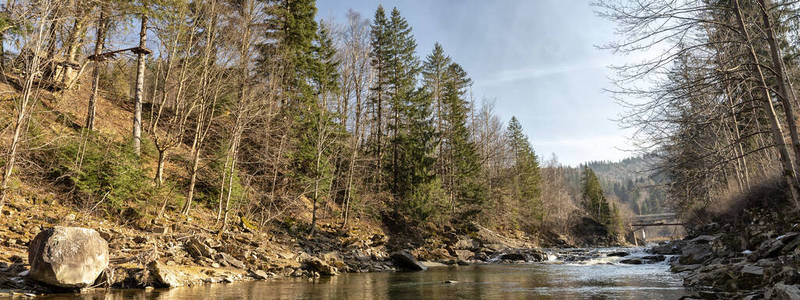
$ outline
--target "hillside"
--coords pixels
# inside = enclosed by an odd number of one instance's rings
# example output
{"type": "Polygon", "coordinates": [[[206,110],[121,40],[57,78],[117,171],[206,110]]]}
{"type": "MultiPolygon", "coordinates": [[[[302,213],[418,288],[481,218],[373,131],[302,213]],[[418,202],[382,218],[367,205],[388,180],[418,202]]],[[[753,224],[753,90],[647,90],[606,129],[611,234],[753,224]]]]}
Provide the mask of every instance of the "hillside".
{"type": "Polygon", "coordinates": [[[566,175],[572,189],[573,193],[580,194],[581,178],[581,170],[584,166],[588,166],[596,173],[607,196],[612,197],[625,204],[636,214],[651,214],[662,213],[671,211],[665,190],[666,179],[655,171],[656,157],[648,155],[627,158],[617,162],[603,161],[594,161],[586,163],[577,168],[567,168],[566,175]]]}

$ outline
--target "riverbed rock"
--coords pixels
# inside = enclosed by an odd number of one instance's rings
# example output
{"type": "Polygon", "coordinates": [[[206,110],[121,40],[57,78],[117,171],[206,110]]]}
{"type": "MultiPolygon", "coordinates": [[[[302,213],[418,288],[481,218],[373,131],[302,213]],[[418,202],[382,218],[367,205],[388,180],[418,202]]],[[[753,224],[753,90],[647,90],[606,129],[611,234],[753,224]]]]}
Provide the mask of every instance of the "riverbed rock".
{"type": "Polygon", "coordinates": [[[693,271],[698,269],[703,265],[698,264],[686,265],[677,264],[671,266],[671,272],[678,273],[690,271],[693,271]]]}
{"type": "Polygon", "coordinates": [[[650,255],[646,256],[643,256],[642,259],[647,261],[648,263],[652,263],[661,262],[666,260],[666,256],[662,255],[650,255]]]}
{"type": "Polygon", "coordinates": [[[214,249],[210,247],[203,241],[196,237],[191,237],[184,245],[185,249],[193,258],[198,259],[207,258],[211,258],[215,251],[214,249]]]}
{"type": "Polygon", "coordinates": [[[465,238],[458,240],[453,246],[454,249],[459,250],[467,250],[474,251],[480,248],[480,243],[477,241],[473,239],[468,238],[465,238]]]}
{"type": "Polygon", "coordinates": [[[467,261],[473,258],[475,255],[476,254],[469,250],[454,250],[455,253],[457,258],[460,260],[467,261]]]}
{"type": "Polygon", "coordinates": [[[762,282],[764,278],[764,268],[758,266],[750,265],[745,265],[740,271],[740,275],[737,279],[737,287],[741,288],[750,289],[759,286],[762,282]]]}
{"type": "Polygon", "coordinates": [[[224,264],[240,269],[245,269],[245,264],[241,261],[226,253],[218,253],[215,257],[215,258],[219,263],[224,264]]]}
{"type": "Polygon", "coordinates": [[[526,257],[524,254],[520,253],[504,253],[499,256],[499,259],[503,260],[516,261],[526,261],[526,257]]]}
{"type": "Polygon", "coordinates": [[[712,254],[709,244],[691,244],[693,245],[688,245],[682,249],[682,254],[678,260],[680,264],[688,265],[695,264],[699,264],[710,258],[712,254]]]}
{"type": "Polygon", "coordinates": [[[800,299],[800,285],[789,285],[782,283],[778,283],[773,287],[766,292],[765,297],[766,299],[785,300],[795,300],[800,299]]]}
{"type": "Polygon", "coordinates": [[[670,255],[681,254],[681,248],[685,241],[672,241],[657,245],[653,247],[649,250],[649,253],[655,254],[670,255]]]}
{"type": "Polygon", "coordinates": [[[156,280],[156,284],[161,287],[179,287],[184,285],[182,278],[182,274],[176,271],[171,268],[160,263],[155,260],[148,265],[148,269],[153,276],[156,280]]]}
{"type": "Polygon", "coordinates": [[[274,276],[274,273],[272,276],[268,273],[262,270],[258,269],[256,270],[251,270],[250,275],[253,278],[259,280],[265,280],[270,278],[274,276]]]}
{"type": "Polygon", "coordinates": [[[28,252],[28,260],[30,264],[29,278],[55,286],[70,288],[79,288],[91,285],[107,267],[109,263],[109,256],[108,243],[95,230],[86,228],[58,226],[46,229],[37,234],[31,243],[28,252]]]}
{"type": "Polygon", "coordinates": [[[620,263],[625,264],[632,264],[637,265],[642,264],[644,263],[642,259],[638,258],[632,258],[630,259],[625,259],[620,261],[620,263]]]}
{"type": "Polygon", "coordinates": [[[397,268],[403,271],[423,271],[427,270],[427,267],[416,260],[416,258],[407,251],[403,250],[393,253],[391,256],[391,258],[397,268]]]}
{"type": "Polygon", "coordinates": [[[771,239],[762,243],[759,247],[756,252],[751,255],[752,259],[756,260],[759,258],[771,258],[775,257],[779,255],[784,245],[783,241],[780,239],[771,239]]]}
{"type": "Polygon", "coordinates": [[[605,256],[610,257],[625,257],[631,254],[627,253],[629,252],[621,251],[616,251],[614,252],[609,253],[605,256]]]}
{"type": "Polygon", "coordinates": [[[316,257],[309,257],[303,260],[303,264],[307,266],[307,268],[313,271],[317,272],[321,275],[326,276],[334,276],[340,274],[336,267],[334,267],[316,257]]]}

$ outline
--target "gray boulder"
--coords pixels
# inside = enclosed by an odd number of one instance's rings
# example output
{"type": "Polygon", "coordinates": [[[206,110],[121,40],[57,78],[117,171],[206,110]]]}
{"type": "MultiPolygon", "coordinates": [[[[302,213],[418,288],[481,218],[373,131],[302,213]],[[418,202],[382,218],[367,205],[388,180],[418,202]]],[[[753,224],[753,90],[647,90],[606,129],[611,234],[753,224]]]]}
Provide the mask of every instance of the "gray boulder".
{"type": "Polygon", "coordinates": [[[86,228],[58,226],[41,231],[33,240],[28,250],[28,260],[30,264],[29,278],[51,285],[68,288],[80,288],[92,285],[109,264],[108,243],[95,230],[86,228]]]}

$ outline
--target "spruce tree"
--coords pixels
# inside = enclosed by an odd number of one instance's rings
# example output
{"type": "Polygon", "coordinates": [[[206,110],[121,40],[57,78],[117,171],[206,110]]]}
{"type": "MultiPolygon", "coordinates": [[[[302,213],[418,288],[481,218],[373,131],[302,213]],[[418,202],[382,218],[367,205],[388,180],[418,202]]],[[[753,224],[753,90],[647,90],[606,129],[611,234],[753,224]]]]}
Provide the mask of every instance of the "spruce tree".
{"type": "Polygon", "coordinates": [[[522,217],[528,219],[528,223],[532,220],[541,221],[543,217],[542,205],[540,197],[540,184],[541,178],[538,159],[526,135],[523,133],[521,125],[516,117],[512,117],[507,128],[507,137],[514,162],[512,169],[514,173],[512,186],[513,192],[513,196],[518,199],[523,208],[523,213],[522,217]]]}
{"type": "Polygon", "coordinates": [[[369,88],[372,92],[369,100],[372,108],[372,117],[373,129],[367,144],[367,151],[376,158],[375,170],[377,170],[373,177],[373,183],[380,187],[384,182],[383,177],[384,145],[385,141],[384,138],[385,108],[389,94],[389,85],[388,81],[390,77],[391,71],[389,67],[391,40],[389,21],[386,16],[384,9],[380,4],[376,11],[370,33],[370,44],[371,48],[370,59],[370,63],[375,72],[375,80],[373,86],[369,88]]]}
{"type": "Polygon", "coordinates": [[[447,67],[445,75],[441,98],[444,123],[446,127],[444,129],[441,148],[445,154],[439,157],[444,163],[446,172],[442,175],[444,179],[444,185],[450,196],[450,202],[455,218],[460,220],[469,219],[479,213],[486,196],[485,188],[478,176],[481,172],[480,159],[475,145],[471,139],[471,135],[467,123],[469,108],[465,96],[471,81],[461,66],[455,63],[451,63],[447,67]]]}
{"type": "Polygon", "coordinates": [[[584,166],[582,182],[582,205],[587,212],[598,222],[607,225],[612,222],[612,211],[607,200],[606,199],[599,181],[594,171],[587,166],[584,166]]]}

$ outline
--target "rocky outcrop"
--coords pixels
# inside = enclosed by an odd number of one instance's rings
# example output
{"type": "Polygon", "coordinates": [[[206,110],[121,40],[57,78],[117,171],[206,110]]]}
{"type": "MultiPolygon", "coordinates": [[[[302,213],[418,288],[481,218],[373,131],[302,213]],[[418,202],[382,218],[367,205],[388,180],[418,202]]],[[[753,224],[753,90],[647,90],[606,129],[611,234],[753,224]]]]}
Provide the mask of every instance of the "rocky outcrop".
{"type": "Polygon", "coordinates": [[[730,224],[721,225],[714,223],[701,226],[692,230],[696,236],[684,240],[659,245],[651,249],[650,253],[673,253],[680,254],[677,259],[671,260],[671,271],[682,274],[686,286],[698,292],[702,296],[715,295],[718,299],[722,294],[726,298],[768,299],[800,299],[800,274],[797,267],[800,262],[800,233],[795,226],[782,229],[773,221],[779,219],[772,213],[765,211],[749,211],[752,220],[739,227],[734,227],[730,224]]]}
{"type": "Polygon", "coordinates": [[[392,254],[391,258],[397,268],[404,271],[424,271],[428,268],[423,264],[416,260],[416,258],[407,251],[403,250],[404,251],[399,251],[392,254]]]}
{"type": "Polygon", "coordinates": [[[64,227],[59,226],[43,230],[33,239],[28,250],[28,260],[30,264],[29,278],[51,285],[68,288],[80,288],[92,285],[109,264],[109,256],[108,243],[95,230],[77,227],[64,227]]]}

